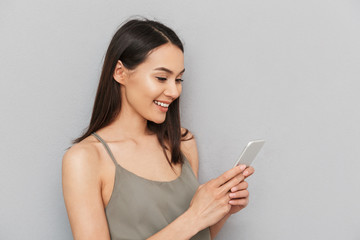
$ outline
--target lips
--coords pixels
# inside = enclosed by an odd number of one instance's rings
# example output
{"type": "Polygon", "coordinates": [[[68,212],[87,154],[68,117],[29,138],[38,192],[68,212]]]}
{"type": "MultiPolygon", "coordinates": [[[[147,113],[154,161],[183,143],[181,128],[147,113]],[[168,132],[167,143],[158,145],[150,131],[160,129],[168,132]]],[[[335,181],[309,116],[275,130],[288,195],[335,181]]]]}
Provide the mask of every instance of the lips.
{"type": "Polygon", "coordinates": [[[166,108],[168,108],[170,104],[170,102],[166,101],[162,101],[154,100],[154,103],[159,106],[166,108]]]}
{"type": "Polygon", "coordinates": [[[169,110],[168,109],[169,104],[164,104],[166,103],[160,102],[155,100],[154,102],[153,100],[154,103],[161,112],[165,113],[169,110]]]}

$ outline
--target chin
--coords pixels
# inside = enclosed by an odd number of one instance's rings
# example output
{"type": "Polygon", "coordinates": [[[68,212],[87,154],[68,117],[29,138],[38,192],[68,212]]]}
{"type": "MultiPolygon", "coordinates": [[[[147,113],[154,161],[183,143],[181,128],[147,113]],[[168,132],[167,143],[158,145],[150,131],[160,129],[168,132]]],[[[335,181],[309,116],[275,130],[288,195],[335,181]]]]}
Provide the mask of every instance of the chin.
{"type": "Polygon", "coordinates": [[[151,119],[147,120],[157,124],[161,124],[164,123],[166,118],[163,118],[159,119],[151,119]]]}
{"type": "Polygon", "coordinates": [[[155,121],[151,121],[157,124],[161,124],[165,122],[165,118],[164,120],[155,121]]]}

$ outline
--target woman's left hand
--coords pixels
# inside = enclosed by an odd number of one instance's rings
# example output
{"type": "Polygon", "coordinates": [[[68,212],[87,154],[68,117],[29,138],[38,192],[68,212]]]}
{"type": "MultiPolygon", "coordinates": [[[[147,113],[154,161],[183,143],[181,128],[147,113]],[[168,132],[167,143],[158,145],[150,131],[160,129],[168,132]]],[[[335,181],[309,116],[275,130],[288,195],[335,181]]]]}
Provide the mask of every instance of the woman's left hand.
{"type": "Polygon", "coordinates": [[[210,227],[210,231],[211,233],[212,239],[215,238],[215,237],[229,217],[233,214],[238,212],[247,206],[249,199],[248,184],[245,180],[248,177],[254,173],[254,168],[252,167],[247,167],[241,174],[243,175],[244,179],[244,180],[230,189],[231,190],[227,193],[230,199],[229,202],[230,207],[231,205],[229,212],[218,222],[214,225],[210,227]]]}
{"type": "MultiPolygon", "coordinates": [[[[230,215],[238,212],[247,206],[249,201],[249,193],[247,189],[248,188],[248,184],[246,181],[242,181],[237,185],[232,188],[231,189],[229,195],[231,199],[230,198],[229,204],[232,205],[228,215],[230,215]]],[[[250,176],[254,173],[255,169],[251,166],[246,168],[242,174],[243,174],[245,178],[249,177],[250,176]]]]}

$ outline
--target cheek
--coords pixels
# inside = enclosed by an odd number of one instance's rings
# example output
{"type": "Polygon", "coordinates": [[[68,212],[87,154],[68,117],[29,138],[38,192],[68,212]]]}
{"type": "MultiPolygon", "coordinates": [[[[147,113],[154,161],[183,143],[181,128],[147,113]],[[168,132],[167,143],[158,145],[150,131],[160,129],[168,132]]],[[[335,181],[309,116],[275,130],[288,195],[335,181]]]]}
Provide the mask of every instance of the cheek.
{"type": "Polygon", "coordinates": [[[182,92],[182,85],[180,83],[178,87],[177,87],[179,95],[179,97],[182,92]]]}
{"type": "Polygon", "coordinates": [[[146,77],[141,77],[134,79],[132,80],[134,80],[128,87],[131,94],[134,98],[141,99],[148,97],[152,97],[155,94],[157,89],[158,89],[153,82],[153,80],[146,77]]]}

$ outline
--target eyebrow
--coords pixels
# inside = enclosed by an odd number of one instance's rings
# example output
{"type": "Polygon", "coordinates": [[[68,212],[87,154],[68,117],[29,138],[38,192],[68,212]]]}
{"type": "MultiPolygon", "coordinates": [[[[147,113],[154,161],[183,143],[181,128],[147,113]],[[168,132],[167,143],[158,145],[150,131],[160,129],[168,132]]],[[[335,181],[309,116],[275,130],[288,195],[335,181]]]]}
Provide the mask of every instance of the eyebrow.
{"type": "MultiPolygon", "coordinates": [[[[175,73],[173,71],[164,67],[157,67],[159,68],[155,68],[154,70],[158,70],[167,72],[167,73],[171,74],[175,73]]],[[[181,74],[185,72],[185,68],[179,73],[180,74],[181,74]]]]}

